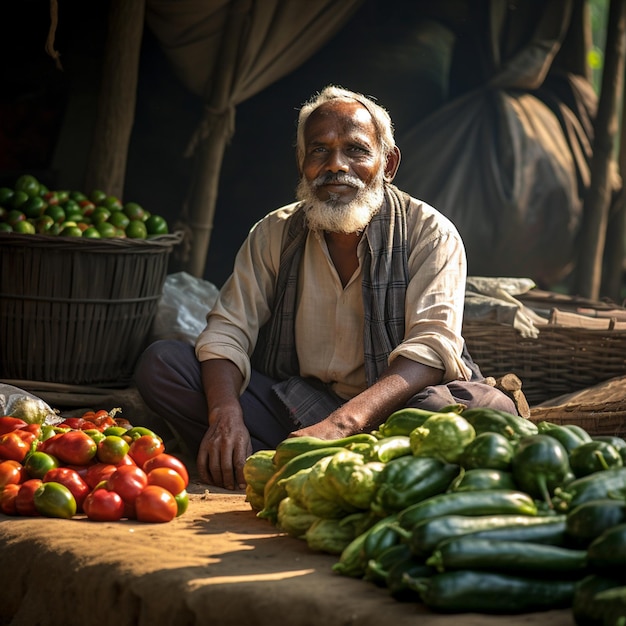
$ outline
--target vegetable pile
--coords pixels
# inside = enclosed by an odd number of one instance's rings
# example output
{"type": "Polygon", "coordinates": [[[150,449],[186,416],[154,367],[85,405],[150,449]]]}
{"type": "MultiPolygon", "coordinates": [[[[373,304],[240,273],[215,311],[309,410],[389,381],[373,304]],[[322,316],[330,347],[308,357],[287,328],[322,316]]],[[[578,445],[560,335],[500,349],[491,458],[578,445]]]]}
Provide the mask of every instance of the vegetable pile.
{"type": "Polygon", "coordinates": [[[287,438],[273,450],[260,450],[249,457],[245,463],[246,498],[258,517],[269,521],[287,534],[305,541],[311,549],[339,556],[332,571],[385,587],[396,601],[416,601],[437,612],[520,613],[570,607],[579,626],[626,626],[626,442],[622,437],[593,436],[577,425],[559,425],[545,421],[538,423],[497,410],[453,405],[436,412],[407,408],[394,413],[375,431],[331,441],[309,437],[287,438]]]}
{"type": "Polygon", "coordinates": [[[69,519],[76,517],[96,521],[117,521],[124,518],[147,522],[168,522],[186,511],[188,504],[187,488],[189,479],[186,467],[178,458],[165,452],[165,446],[160,436],[150,429],[130,424],[127,420],[115,416],[119,410],[86,411],[81,417],[68,417],[49,424],[9,415],[0,416],[0,511],[6,515],[21,516],[39,516],[69,519]]]}
{"type": "Polygon", "coordinates": [[[24,234],[41,234],[89,238],[123,238],[142,239],[168,234],[169,229],[166,219],[159,215],[152,214],[136,202],[122,202],[118,197],[101,190],[94,190],[87,194],[78,190],[50,190],[34,176],[30,174],[23,174],[17,178],[13,187],[0,187],[0,232],[14,232],[24,234]]]}

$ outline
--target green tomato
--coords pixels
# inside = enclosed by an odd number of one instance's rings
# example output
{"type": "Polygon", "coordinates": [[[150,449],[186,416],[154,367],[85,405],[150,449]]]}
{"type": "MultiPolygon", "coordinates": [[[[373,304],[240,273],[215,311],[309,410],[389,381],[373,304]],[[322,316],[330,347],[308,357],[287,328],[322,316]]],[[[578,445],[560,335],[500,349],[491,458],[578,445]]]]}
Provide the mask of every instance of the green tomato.
{"type": "Polygon", "coordinates": [[[46,482],[41,484],[34,493],[34,504],[37,511],[43,516],[67,519],[71,519],[76,513],[77,508],[76,501],[72,493],[65,485],[55,482],[46,482]]]}
{"type": "Polygon", "coordinates": [[[174,496],[177,506],[177,517],[185,513],[188,507],[189,502],[188,491],[184,490],[174,496]]]}
{"type": "Polygon", "coordinates": [[[106,436],[114,435],[120,437],[126,434],[129,430],[121,426],[110,426],[103,431],[103,434],[106,436]]]}
{"type": "Polygon", "coordinates": [[[135,426],[125,432],[124,435],[130,438],[131,441],[134,441],[142,436],[147,435],[155,437],[161,439],[155,432],[145,427],[139,426],[135,426]]]}
{"type": "Polygon", "coordinates": [[[51,455],[41,451],[34,451],[28,454],[24,462],[24,469],[30,478],[38,478],[42,479],[48,470],[55,468],[59,466],[59,462],[57,458],[51,455]]]}

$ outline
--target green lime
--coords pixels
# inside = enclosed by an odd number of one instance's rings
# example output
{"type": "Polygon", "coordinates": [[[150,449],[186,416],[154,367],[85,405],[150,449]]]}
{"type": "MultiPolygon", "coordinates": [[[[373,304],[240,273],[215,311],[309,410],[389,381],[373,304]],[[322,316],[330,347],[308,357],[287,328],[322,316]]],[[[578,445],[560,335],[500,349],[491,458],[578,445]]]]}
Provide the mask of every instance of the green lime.
{"type": "Polygon", "coordinates": [[[44,215],[48,215],[53,219],[55,223],[59,224],[64,222],[66,218],[65,210],[62,206],[58,205],[51,205],[44,211],[44,215]]]}
{"type": "Polygon", "coordinates": [[[33,196],[28,199],[20,209],[25,213],[27,217],[32,218],[36,218],[43,214],[43,213],[47,207],[45,200],[39,196],[33,196]]]}
{"type": "Polygon", "coordinates": [[[83,221],[84,217],[81,211],[80,210],[76,211],[74,210],[70,210],[72,211],[66,211],[66,221],[72,221],[77,223],[83,221]]]}
{"type": "Polygon", "coordinates": [[[92,223],[97,224],[107,221],[111,216],[111,212],[106,208],[101,206],[97,206],[93,213],[91,215],[92,223]]]}
{"type": "Polygon", "coordinates": [[[101,234],[100,233],[95,226],[90,226],[84,230],[82,236],[85,238],[101,238],[101,234]]]}
{"type": "Polygon", "coordinates": [[[168,230],[169,232],[167,221],[161,216],[153,214],[145,221],[145,223],[148,235],[161,235],[168,234],[168,230]]]}
{"type": "Polygon", "coordinates": [[[10,204],[10,200],[15,193],[13,189],[8,187],[0,187],[0,205],[5,205],[10,204]]]}
{"type": "Polygon", "coordinates": [[[69,191],[65,190],[56,190],[55,193],[57,194],[59,201],[60,204],[63,204],[67,202],[69,198],[69,191]]]}
{"type": "Polygon", "coordinates": [[[26,220],[15,223],[14,227],[14,232],[25,234],[36,234],[36,229],[33,223],[27,220],[26,220]]]}
{"type": "Polygon", "coordinates": [[[140,220],[132,220],[126,228],[126,235],[128,238],[139,239],[146,239],[147,235],[147,231],[146,226],[144,222],[140,220]]]}
{"type": "Polygon", "coordinates": [[[42,234],[49,232],[54,223],[54,219],[49,215],[42,215],[36,219],[35,224],[35,228],[37,232],[42,234]]]}
{"type": "Polygon", "coordinates": [[[25,174],[18,177],[15,183],[15,190],[24,192],[30,197],[39,195],[40,188],[40,184],[36,177],[29,174],[25,174]]]}
{"type": "Polygon", "coordinates": [[[9,224],[5,222],[0,222],[0,232],[13,232],[13,227],[9,224]]]}
{"type": "Polygon", "coordinates": [[[119,228],[125,229],[130,224],[130,220],[126,214],[121,211],[113,211],[108,221],[115,226],[119,228]]]}
{"type": "Polygon", "coordinates": [[[86,195],[82,192],[80,191],[74,190],[69,192],[69,198],[77,203],[88,199],[86,195]]]}
{"type": "Polygon", "coordinates": [[[67,223],[61,231],[59,236],[70,237],[82,237],[82,230],[74,223],[67,223]]]}
{"type": "Polygon", "coordinates": [[[8,213],[6,217],[6,222],[10,224],[13,228],[18,223],[26,220],[26,215],[22,211],[15,209],[11,209],[8,213]]]}
{"type": "Polygon", "coordinates": [[[113,238],[117,236],[117,231],[116,227],[112,224],[108,222],[96,223],[96,228],[100,234],[102,238],[113,238]]]}
{"type": "Polygon", "coordinates": [[[105,191],[99,189],[95,189],[89,194],[89,198],[95,205],[99,205],[107,196],[106,192],[103,192],[105,191]]]}
{"type": "Polygon", "coordinates": [[[115,196],[110,195],[103,199],[100,203],[100,205],[104,206],[112,211],[122,211],[123,206],[120,200],[115,196]]]}
{"type": "Polygon", "coordinates": [[[123,212],[128,216],[130,220],[144,220],[145,211],[142,206],[135,202],[129,202],[124,205],[123,212]]]}
{"type": "Polygon", "coordinates": [[[21,190],[16,190],[14,194],[11,198],[9,203],[11,207],[16,209],[20,208],[27,202],[30,197],[25,191],[21,190]]]}

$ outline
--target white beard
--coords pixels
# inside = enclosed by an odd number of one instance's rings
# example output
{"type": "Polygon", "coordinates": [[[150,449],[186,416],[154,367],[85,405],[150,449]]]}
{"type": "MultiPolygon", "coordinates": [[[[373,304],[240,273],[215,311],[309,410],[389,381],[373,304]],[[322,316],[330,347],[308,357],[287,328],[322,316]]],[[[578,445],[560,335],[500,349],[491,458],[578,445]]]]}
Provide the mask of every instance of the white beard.
{"type": "Polygon", "coordinates": [[[369,185],[365,185],[361,180],[356,177],[345,175],[339,177],[345,183],[357,188],[357,192],[353,200],[345,204],[340,201],[338,196],[332,193],[326,201],[319,200],[315,194],[315,189],[326,181],[328,177],[324,175],[310,182],[304,176],[300,179],[296,192],[297,199],[305,203],[305,211],[309,228],[313,230],[348,234],[362,232],[380,209],[384,199],[384,189],[383,168],[379,172],[369,185]]]}

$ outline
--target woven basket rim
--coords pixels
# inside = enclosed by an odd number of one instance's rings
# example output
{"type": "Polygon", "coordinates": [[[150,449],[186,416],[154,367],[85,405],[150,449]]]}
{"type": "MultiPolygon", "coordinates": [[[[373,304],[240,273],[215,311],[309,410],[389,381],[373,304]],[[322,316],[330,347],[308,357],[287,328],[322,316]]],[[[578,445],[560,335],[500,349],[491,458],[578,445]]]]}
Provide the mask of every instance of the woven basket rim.
{"type": "Polygon", "coordinates": [[[134,252],[132,251],[144,252],[151,249],[156,250],[172,247],[182,242],[185,234],[181,229],[170,234],[159,235],[145,239],[139,239],[120,237],[98,239],[94,238],[69,237],[41,234],[26,234],[10,232],[6,233],[0,233],[0,246],[34,247],[39,248],[84,250],[88,252],[97,251],[112,252],[117,251],[134,252]]]}

